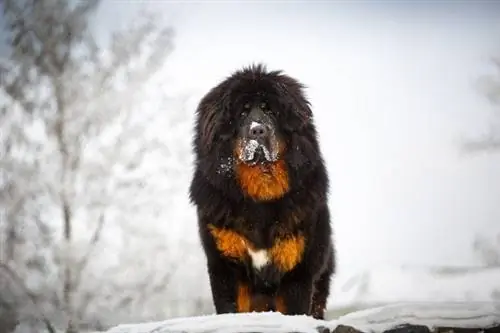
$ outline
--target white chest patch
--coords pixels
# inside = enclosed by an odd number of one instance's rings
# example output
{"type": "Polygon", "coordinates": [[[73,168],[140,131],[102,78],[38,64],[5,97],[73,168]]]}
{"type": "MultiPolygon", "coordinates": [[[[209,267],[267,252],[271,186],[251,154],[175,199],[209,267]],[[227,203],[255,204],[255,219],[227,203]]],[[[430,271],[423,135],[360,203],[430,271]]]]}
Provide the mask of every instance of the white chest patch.
{"type": "Polygon", "coordinates": [[[247,249],[249,254],[252,259],[252,264],[258,271],[269,263],[269,259],[267,251],[262,249],[261,250],[253,251],[251,249],[247,249]]]}

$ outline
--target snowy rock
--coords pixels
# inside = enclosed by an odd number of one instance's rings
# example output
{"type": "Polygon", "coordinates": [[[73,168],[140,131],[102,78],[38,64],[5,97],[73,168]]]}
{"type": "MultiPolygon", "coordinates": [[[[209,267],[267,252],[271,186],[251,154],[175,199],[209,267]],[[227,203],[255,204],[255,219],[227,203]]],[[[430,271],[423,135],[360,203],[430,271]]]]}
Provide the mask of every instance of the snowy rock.
{"type": "Polygon", "coordinates": [[[160,322],[137,324],[124,324],[111,329],[106,333],[168,333],[181,332],[204,333],[241,333],[246,332],[279,333],[297,332],[306,333],[366,333],[428,333],[432,332],[447,333],[457,332],[464,333],[495,333],[500,332],[500,302],[474,302],[434,303],[400,303],[351,313],[331,321],[323,321],[304,316],[286,316],[279,313],[253,313],[214,315],[173,319],[160,322]]]}

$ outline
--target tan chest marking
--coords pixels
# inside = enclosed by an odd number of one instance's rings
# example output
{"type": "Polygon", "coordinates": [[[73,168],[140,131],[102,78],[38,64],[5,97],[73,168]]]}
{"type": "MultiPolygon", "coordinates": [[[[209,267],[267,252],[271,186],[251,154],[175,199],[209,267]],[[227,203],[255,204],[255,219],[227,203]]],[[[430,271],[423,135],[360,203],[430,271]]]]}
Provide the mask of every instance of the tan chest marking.
{"type": "Polygon", "coordinates": [[[302,259],[303,254],[305,247],[305,240],[303,236],[291,236],[286,238],[277,240],[269,251],[273,262],[283,272],[287,272],[293,269],[302,259]]]}
{"type": "Polygon", "coordinates": [[[255,269],[259,270],[271,263],[275,264],[282,272],[287,272],[293,269],[302,259],[305,246],[305,239],[301,236],[292,236],[282,239],[276,241],[271,249],[256,249],[245,237],[230,229],[218,228],[209,224],[209,229],[215,241],[217,248],[223,256],[238,260],[243,262],[249,258],[252,260],[252,264],[255,269]]]}
{"type": "Polygon", "coordinates": [[[214,238],[217,248],[223,256],[243,261],[246,259],[247,254],[248,242],[245,237],[229,229],[219,228],[209,224],[209,230],[214,238]]]}

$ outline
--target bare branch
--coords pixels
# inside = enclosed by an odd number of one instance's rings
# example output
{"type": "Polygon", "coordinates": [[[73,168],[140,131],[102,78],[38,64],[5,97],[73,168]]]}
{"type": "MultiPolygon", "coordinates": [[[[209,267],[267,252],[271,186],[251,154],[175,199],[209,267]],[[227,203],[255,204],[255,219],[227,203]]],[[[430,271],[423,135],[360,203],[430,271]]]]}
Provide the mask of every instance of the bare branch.
{"type": "Polygon", "coordinates": [[[91,238],[87,247],[87,251],[85,255],[81,259],[74,270],[75,277],[74,278],[74,284],[79,287],[80,284],[82,273],[88,264],[88,263],[95,248],[101,237],[104,224],[105,220],[104,213],[101,213],[98,220],[98,223],[91,238]]]}
{"type": "Polygon", "coordinates": [[[23,281],[10,267],[5,264],[0,262],[0,269],[4,271],[10,278],[13,282],[17,284],[19,288],[20,288],[30,301],[36,308],[40,317],[44,323],[47,329],[51,333],[56,333],[56,330],[50,321],[40,309],[37,303],[36,297],[25,285],[23,281]]]}

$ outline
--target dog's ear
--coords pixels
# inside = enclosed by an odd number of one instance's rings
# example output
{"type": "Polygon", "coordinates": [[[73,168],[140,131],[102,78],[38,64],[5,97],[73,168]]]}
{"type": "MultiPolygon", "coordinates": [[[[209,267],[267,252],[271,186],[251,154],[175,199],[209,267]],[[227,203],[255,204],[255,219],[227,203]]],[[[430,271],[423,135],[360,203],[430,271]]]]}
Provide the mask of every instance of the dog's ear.
{"type": "Polygon", "coordinates": [[[223,124],[223,118],[230,107],[229,88],[226,83],[222,83],[210,90],[201,100],[196,111],[196,129],[195,146],[202,150],[199,153],[208,154],[214,146],[217,139],[218,128],[223,124]]]}
{"type": "Polygon", "coordinates": [[[288,113],[294,114],[298,121],[298,127],[295,129],[300,129],[308,125],[312,118],[312,112],[310,103],[306,97],[304,90],[306,87],[295,79],[285,74],[280,74],[275,84],[275,88],[281,98],[281,103],[288,113]]]}
{"type": "Polygon", "coordinates": [[[319,149],[319,143],[317,137],[317,133],[313,118],[313,114],[310,103],[304,91],[306,86],[295,79],[285,74],[280,74],[276,80],[275,87],[280,97],[280,106],[287,114],[286,121],[281,124],[289,133],[287,140],[289,146],[287,159],[291,167],[297,170],[305,168],[309,169],[323,161],[319,149]]]}

